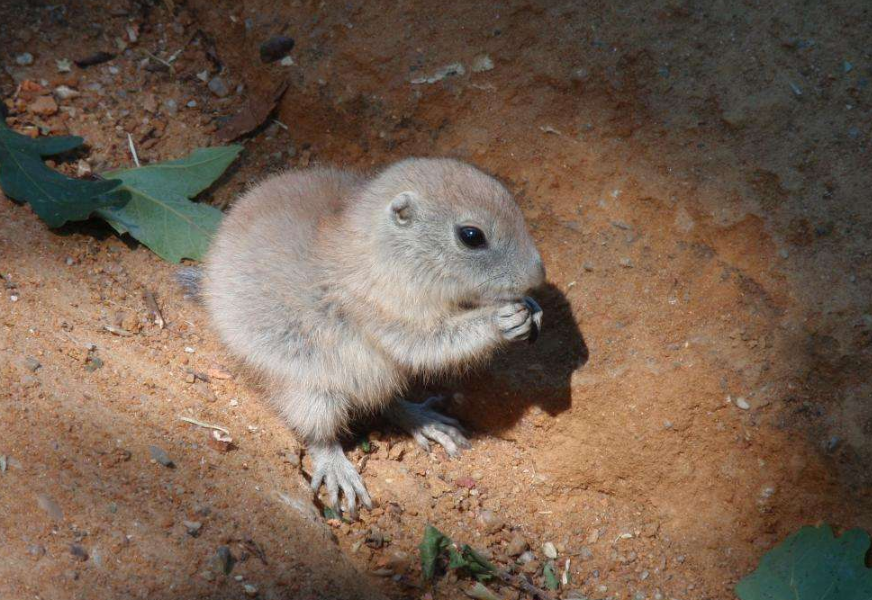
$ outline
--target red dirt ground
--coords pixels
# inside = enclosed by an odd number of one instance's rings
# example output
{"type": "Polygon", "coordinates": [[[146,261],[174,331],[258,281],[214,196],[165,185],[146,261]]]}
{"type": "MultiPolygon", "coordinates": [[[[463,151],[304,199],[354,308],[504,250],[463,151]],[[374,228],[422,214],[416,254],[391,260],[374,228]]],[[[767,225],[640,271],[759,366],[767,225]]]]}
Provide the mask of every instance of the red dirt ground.
{"type": "MultiPolygon", "coordinates": [[[[443,386],[456,397],[452,410],[475,431],[475,447],[457,461],[419,451],[397,433],[376,428],[364,478],[380,506],[352,524],[323,523],[293,457],[296,441],[226,357],[197,306],[184,300],[172,284],[173,266],[95,223],[48,231],[28,209],[0,198],[0,446],[9,466],[0,475],[0,595],[4,598],[340,598],[456,598],[471,585],[449,574],[434,587],[421,586],[416,547],[428,522],[543,585],[544,542],[555,543],[560,570],[570,558],[570,583],[558,592],[561,598],[725,599],[766,550],[804,523],[870,528],[872,280],[870,268],[870,8],[859,1],[770,3],[665,1],[651,3],[559,2],[268,2],[264,0],[163,2],[20,2],[0,0],[0,88],[18,131],[82,134],[92,149],[59,167],[73,174],[82,160],[95,172],[131,163],[126,134],[131,133],[144,162],[175,158],[214,141],[221,120],[286,77],[289,86],[271,123],[252,136],[238,164],[206,197],[224,207],[251,182],[281,168],[331,163],[367,170],[410,155],[452,155],[497,174],[516,192],[549,270],[549,287],[540,294],[547,324],[537,345],[514,348],[483,373],[443,386]],[[79,91],[52,115],[35,114],[35,94],[18,89],[25,80],[79,91]],[[278,32],[294,36],[293,65],[260,64],[259,44],[278,32]],[[205,430],[178,420],[183,415],[230,428],[238,448],[226,454],[209,447],[205,430]],[[100,50],[120,53],[109,63],[59,74],[55,60],[79,58],[100,50]],[[463,63],[465,72],[428,85],[410,83],[450,63],[463,63]],[[161,331],[151,322],[142,294],[154,292],[168,325],[161,331]],[[520,566],[505,548],[520,535],[536,557],[520,566]],[[196,75],[222,77],[231,93],[218,99],[196,75]],[[223,544],[239,561],[228,576],[213,558],[223,544]],[[172,470],[150,461],[149,445],[162,447],[177,464],[172,470]],[[167,61],[181,48],[169,72],[145,52],[167,61]],[[44,506],[49,498],[64,515],[54,520],[44,506]],[[119,326],[135,335],[115,337],[104,326],[119,326]],[[15,62],[24,51],[35,56],[32,66],[15,62]],[[503,521],[482,525],[484,510],[503,521]],[[486,54],[494,68],[474,70],[486,54]],[[203,524],[195,538],[184,521],[203,524]]],[[[504,599],[520,596],[492,585],[504,599]]]]}

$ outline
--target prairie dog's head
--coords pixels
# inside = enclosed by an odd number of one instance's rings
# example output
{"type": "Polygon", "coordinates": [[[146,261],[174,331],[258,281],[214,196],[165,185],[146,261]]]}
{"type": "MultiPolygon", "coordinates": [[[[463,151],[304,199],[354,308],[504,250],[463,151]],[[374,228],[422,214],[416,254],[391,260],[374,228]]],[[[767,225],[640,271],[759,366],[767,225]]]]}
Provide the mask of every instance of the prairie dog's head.
{"type": "Polygon", "coordinates": [[[390,167],[371,182],[366,191],[369,200],[379,206],[372,233],[377,251],[384,264],[391,266],[396,284],[405,284],[421,294],[420,300],[451,305],[486,305],[517,299],[544,282],[545,272],[541,258],[527,229],[522,213],[509,192],[496,180],[468,164],[449,159],[408,159],[390,167]]]}

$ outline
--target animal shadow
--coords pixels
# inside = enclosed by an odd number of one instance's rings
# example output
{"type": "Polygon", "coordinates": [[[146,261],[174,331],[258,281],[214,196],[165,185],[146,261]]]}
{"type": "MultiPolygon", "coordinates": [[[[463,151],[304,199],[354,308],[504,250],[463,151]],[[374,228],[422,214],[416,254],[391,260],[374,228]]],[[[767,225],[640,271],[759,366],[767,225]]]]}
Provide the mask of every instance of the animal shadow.
{"type": "Polygon", "coordinates": [[[557,287],[549,283],[533,295],[544,310],[543,328],[534,344],[522,342],[513,344],[498,354],[490,364],[459,380],[449,384],[443,391],[461,392],[464,400],[452,402],[451,412],[467,426],[476,431],[494,434],[509,429],[519,421],[531,406],[537,406],[553,417],[571,407],[571,377],[573,372],[585,365],[589,355],[586,343],[574,316],[570,302],[557,287]]]}

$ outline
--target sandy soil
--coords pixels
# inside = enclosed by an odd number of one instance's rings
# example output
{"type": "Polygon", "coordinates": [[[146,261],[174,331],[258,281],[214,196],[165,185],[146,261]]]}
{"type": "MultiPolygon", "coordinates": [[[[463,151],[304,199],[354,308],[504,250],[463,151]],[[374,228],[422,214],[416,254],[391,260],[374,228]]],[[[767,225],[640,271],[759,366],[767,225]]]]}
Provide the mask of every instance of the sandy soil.
{"type": "Polygon", "coordinates": [[[9,457],[0,478],[0,596],[7,598],[229,597],[296,598],[457,598],[470,584],[449,574],[434,587],[421,586],[416,548],[426,522],[489,553],[501,567],[516,569],[542,586],[543,543],[555,543],[560,570],[571,559],[562,598],[725,599],[765,551],[802,524],[870,527],[872,281],[870,269],[870,14],[860,1],[769,3],[666,1],[650,3],[559,2],[343,3],[192,0],[185,2],[3,2],[0,6],[0,89],[19,131],[83,134],[92,148],[58,166],[68,172],[130,164],[128,132],[145,162],[178,157],[194,147],[212,144],[225,118],[284,78],[291,82],[274,118],[252,137],[237,165],[206,198],[224,207],[249,183],[277,169],[329,162],[367,170],[408,155],[453,155],[501,176],[517,194],[549,270],[549,287],[540,294],[548,322],[539,343],[507,352],[486,372],[433,389],[453,396],[452,410],[475,431],[475,447],[458,460],[425,454],[391,431],[371,425],[372,454],[349,446],[380,506],[355,523],[325,523],[308,491],[295,440],[222,351],[198,307],[184,300],[172,283],[173,268],[136,244],[92,223],[50,232],[26,208],[0,198],[0,454],[9,457]],[[23,81],[76,89],[55,114],[35,114],[36,93],[18,90],[23,81]],[[296,38],[292,65],[260,63],[259,44],[280,32],[296,38]],[[229,428],[237,446],[226,454],[208,444],[208,430],[180,420],[181,415],[229,428]],[[100,50],[119,53],[108,63],[60,74],[55,60],[80,58],[100,50]],[[411,83],[460,62],[465,72],[433,83],[411,83]],[[155,326],[142,295],[154,293],[167,324],[155,326]],[[198,76],[222,78],[230,93],[219,99],[198,76]],[[533,552],[520,565],[507,547],[522,538],[533,552]],[[224,545],[238,562],[227,575],[216,553],[224,545]],[[176,464],[171,469],[154,460],[150,446],[160,447],[176,464]],[[26,51],[35,57],[30,66],[15,60],[26,51]],[[119,338],[106,325],[134,334],[119,338]]]}

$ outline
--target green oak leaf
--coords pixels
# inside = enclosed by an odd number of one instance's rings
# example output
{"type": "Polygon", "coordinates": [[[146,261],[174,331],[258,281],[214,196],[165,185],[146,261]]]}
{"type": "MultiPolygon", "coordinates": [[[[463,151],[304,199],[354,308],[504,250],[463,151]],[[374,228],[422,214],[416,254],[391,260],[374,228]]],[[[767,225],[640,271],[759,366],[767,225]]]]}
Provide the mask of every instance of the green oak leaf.
{"type": "Polygon", "coordinates": [[[59,227],[70,221],[86,220],[99,209],[122,206],[125,201],[124,197],[108,194],[121,183],[115,180],[92,181],[71,178],[49,168],[43,163],[43,158],[67,152],[80,146],[84,142],[80,136],[58,136],[33,139],[10,130],[0,114],[0,186],[5,194],[14,200],[29,204],[37,215],[51,228],[59,227]]]}
{"type": "Polygon", "coordinates": [[[448,558],[447,568],[454,570],[463,570],[479,581],[487,581],[493,578],[497,568],[472,547],[467,544],[458,549],[452,540],[430,524],[428,524],[425,529],[423,540],[419,546],[422,566],[422,573],[425,580],[432,580],[435,575],[439,559],[447,550],[448,558]]]}
{"type": "Polygon", "coordinates": [[[182,159],[135,168],[110,171],[105,176],[119,179],[122,183],[118,193],[128,199],[124,206],[101,209],[98,214],[120,233],[128,233],[166,260],[177,263],[183,258],[202,259],[223,216],[221,211],[209,205],[191,202],[193,198],[212,184],[235,159],[242,149],[240,145],[198,149],[182,159]]]}
{"type": "MultiPolygon", "coordinates": [[[[452,546],[452,541],[429,523],[425,529],[423,540],[419,546],[422,568],[422,572],[424,580],[432,580],[436,572],[438,559],[444,550],[452,546]]],[[[455,559],[454,554],[452,554],[452,563],[455,559]]]]}
{"type": "Polygon", "coordinates": [[[804,527],[764,555],[757,569],[737,584],[736,592],[741,600],[867,600],[872,597],[872,570],[865,566],[865,557],[870,545],[870,538],[863,530],[853,529],[836,538],[828,525],[819,527],[804,527]]]}
{"type": "Polygon", "coordinates": [[[552,561],[548,561],[544,567],[543,572],[546,587],[551,590],[556,590],[560,587],[560,583],[554,565],[552,561]]]}

